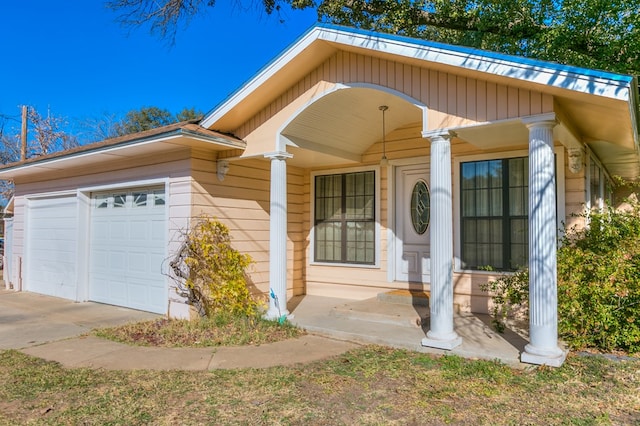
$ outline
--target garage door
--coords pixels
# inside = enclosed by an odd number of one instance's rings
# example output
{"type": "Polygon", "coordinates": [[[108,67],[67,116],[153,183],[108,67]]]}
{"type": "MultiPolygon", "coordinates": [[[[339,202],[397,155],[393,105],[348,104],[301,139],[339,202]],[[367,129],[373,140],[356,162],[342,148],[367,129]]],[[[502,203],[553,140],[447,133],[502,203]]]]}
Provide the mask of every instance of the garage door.
{"type": "Polygon", "coordinates": [[[92,195],[90,238],[89,295],[90,300],[158,313],[166,313],[168,301],[165,276],[160,272],[165,257],[166,237],[165,190],[156,188],[145,189],[96,194],[92,195]]]}
{"type": "Polygon", "coordinates": [[[78,214],[77,199],[74,195],[44,198],[30,199],[28,203],[26,234],[27,254],[25,260],[25,288],[29,291],[75,300],[77,296],[77,232],[78,214]]]}

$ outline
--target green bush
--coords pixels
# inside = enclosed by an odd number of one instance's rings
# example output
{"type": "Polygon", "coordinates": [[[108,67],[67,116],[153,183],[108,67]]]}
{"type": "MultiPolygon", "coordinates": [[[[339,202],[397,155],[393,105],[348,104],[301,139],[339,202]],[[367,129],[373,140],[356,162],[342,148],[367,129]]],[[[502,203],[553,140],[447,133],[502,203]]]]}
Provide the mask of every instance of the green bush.
{"type": "MultiPolygon", "coordinates": [[[[580,229],[574,227],[567,231],[557,254],[558,272],[558,334],[572,349],[595,348],[605,351],[622,350],[631,353],[640,352],[640,205],[632,202],[629,210],[621,211],[608,207],[604,212],[590,212],[589,217],[589,227],[580,229]]],[[[523,270],[513,274],[505,275],[483,286],[483,290],[491,292],[494,296],[493,321],[499,331],[504,328],[504,321],[513,308],[528,302],[528,270],[523,270]]]]}
{"type": "Polygon", "coordinates": [[[246,270],[251,262],[250,256],[239,252],[231,246],[229,231],[227,227],[218,221],[208,217],[201,217],[195,224],[187,235],[187,255],[184,260],[189,269],[185,285],[199,293],[206,316],[213,316],[221,314],[232,315],[253,316],[257,314],[259,305],[252,297],[247,286],[246,270]]]}
{"type": "Polygon", "coordinates": [[[640,351],[640,207],[634,202],[629,210],[617,211],[609,207],[603,212],[590,214],[588,228],[569,230],[558,252],[558,287],[559,335],[574,348],[592,347],[608,351],[623,350],[631,353],[640,351]]]}

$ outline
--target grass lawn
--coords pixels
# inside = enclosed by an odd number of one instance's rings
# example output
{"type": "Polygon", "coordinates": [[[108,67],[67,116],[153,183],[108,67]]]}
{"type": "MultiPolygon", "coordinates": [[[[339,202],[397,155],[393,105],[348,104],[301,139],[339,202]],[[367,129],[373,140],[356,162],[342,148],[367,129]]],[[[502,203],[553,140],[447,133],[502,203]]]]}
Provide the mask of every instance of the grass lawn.
{"type": "Polygon", "coordinates": [[[514,370],[494,362],[465,360],[454,356],[439,357],[369,345],[332,359],[296,367],[203,372],[110,371],[86,369],[63,369],[58,364],[30,357],[13,350],[0,352],[0,424],[162,424],[298,424],[321,425],[354,424],[492,424],[577,424],[640,424],[640,361],[613,362],[603,358],[570,356],[562,368],[532,368],[526,371],[514,370]]]}

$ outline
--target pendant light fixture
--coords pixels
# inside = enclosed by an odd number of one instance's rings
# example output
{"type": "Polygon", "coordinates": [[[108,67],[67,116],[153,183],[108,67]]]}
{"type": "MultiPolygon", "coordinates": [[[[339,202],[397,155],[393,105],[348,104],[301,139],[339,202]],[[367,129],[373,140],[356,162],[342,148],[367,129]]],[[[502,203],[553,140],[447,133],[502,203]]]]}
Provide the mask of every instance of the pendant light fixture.
{"type": "Polygon", "coordinates": [[[386,156],[386,150],[385,129],[385,113],[388,109],[388,105],[382,105],[378,107],[380,108],[379,109],[382,113],[382,136],[383,154],[379,165],[384,167],[388,165],[388,160],[386,156]]]}

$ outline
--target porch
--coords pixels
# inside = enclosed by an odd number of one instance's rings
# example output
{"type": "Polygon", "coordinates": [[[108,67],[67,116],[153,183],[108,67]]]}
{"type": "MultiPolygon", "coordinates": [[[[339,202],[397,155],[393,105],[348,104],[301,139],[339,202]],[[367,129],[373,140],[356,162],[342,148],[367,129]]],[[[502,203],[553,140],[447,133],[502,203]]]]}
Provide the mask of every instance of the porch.
{"type": "Polygon", "coordinates": [[[411,296],[391,298],[381,297],[358,301],[320,296],[306,295],[292,298],[289,302],[289,310],[293,313],[292,323],[311,332],[342,340],[368,344],[376,344],[439,355],[452,354],[471,359],[497,360],[512,367],[523,368],[526,364],[520,363],[520,355],[528,341],[525,337],[508,328],[502,335],[491,328],[489,315],[454,312],[454,324],[456,332],[462,339],[462,344],[450,350],[444,350],[423,346],[421,342],[430,328],[428,303],[411,296]]]}

